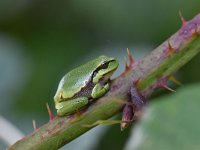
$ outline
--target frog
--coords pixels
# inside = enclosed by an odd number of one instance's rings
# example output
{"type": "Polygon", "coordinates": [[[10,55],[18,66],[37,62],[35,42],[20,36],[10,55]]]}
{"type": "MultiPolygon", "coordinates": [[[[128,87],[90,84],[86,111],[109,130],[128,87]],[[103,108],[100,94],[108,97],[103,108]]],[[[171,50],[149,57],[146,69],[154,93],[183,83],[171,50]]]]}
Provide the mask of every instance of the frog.
{"type": "Polygon", "coordinates": [[[72,114],[79,111],[85,107],[90,103],[106,94],[109,91],[110,87],[111,77],[112,75],[118,67],[118,62],[115,58],[111,57],[108,57],[104,55],[102,55],[70,71],[64,75],[59,84],[55,95],[54,98],[55,107],[57,111],[57,115],[59,116],[63,116],[72,114]]]}

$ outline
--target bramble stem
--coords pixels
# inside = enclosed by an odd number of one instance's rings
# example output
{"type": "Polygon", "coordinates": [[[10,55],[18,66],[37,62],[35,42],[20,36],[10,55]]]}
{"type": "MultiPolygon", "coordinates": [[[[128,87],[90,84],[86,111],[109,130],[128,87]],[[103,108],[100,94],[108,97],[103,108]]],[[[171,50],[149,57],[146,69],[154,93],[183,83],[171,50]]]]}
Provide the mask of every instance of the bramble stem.
{"type": "Polygon", "coordinates": [[[12,150],[25,149],[27,150],[34,149],[42,150],[57,149],[68,143],[82,134],[91,129],[91,127],[83,126],[92,124],[99,120],[106,120],[120,112],[123,105],[120,101],[128,101],[128,94],[129,90],[132,85],[133,81],[139,80],[138,88],[145,96],[149,97],[154,90],[155,90],[154,86],[159,79],[164,78],[175,72],[197,54],[200,50],[200,15],[198,15],[190,21],[183,24],[179,31],[178,31],[165,42],[153,51],[147,56],[133,64],[130,69],[123,74],[112,81],[110,90],[106,95],[96,101],[87,108],[81,111],[81,115],[76,114],[64,117],[56,117],[51,121],[41,127],[29,135],[15,143],[15,144],[8,148],[8,150],[12,150]]]}

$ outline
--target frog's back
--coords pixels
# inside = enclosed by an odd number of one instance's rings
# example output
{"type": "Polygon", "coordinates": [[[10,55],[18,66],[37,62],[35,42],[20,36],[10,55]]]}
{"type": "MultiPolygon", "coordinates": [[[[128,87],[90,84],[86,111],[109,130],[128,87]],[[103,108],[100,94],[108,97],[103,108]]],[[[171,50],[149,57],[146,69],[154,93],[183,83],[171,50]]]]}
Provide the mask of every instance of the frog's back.
{"type": "Polygon", "coordinates": [[[63,98],[70,98],[74,96],[74,95],[80,91],[81,91],[81,88],[85,87],[90,80],[94,71],[95,70],[99,67],[104,63],[110,60],[110,58],[102,55],[95,59],[90,61],[85,64],[78,67],[72,70],[65,75],[60,82],[59,87],[63,89],[63,98]]]}

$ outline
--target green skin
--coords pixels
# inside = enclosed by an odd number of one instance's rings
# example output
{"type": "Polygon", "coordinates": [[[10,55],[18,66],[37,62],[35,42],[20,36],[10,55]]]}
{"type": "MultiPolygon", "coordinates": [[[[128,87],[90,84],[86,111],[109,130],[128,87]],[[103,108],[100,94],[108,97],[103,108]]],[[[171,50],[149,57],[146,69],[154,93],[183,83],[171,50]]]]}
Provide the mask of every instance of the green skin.
{"type": "Polygon", "coordinates": [[[113,58],[107,57],[102,55],[95,59],[90,61],[85,64],[74,69],[69,72],[62,78],[60,82],[56,93],[54,97],[55,107],[57,111],[58,116],[62,116],[64,115],[71,114],[79,110],[88,104],[89,101],[96,99],[104,95],[109,89],[109,81],[111,76],[118,66],[118,61],[113,58]]]}

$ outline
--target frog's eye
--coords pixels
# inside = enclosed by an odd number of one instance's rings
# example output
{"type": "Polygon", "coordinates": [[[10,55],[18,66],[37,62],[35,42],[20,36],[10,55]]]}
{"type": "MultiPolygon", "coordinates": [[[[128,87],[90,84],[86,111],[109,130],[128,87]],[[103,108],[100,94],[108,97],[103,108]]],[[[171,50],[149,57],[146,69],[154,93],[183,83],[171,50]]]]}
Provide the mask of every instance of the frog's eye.
{"type": "Polygon", "coordinates": [[[105,62],[101,65],[100,69],[106,69],[108,65],[108,64],[109,63],[105,62]]]}

